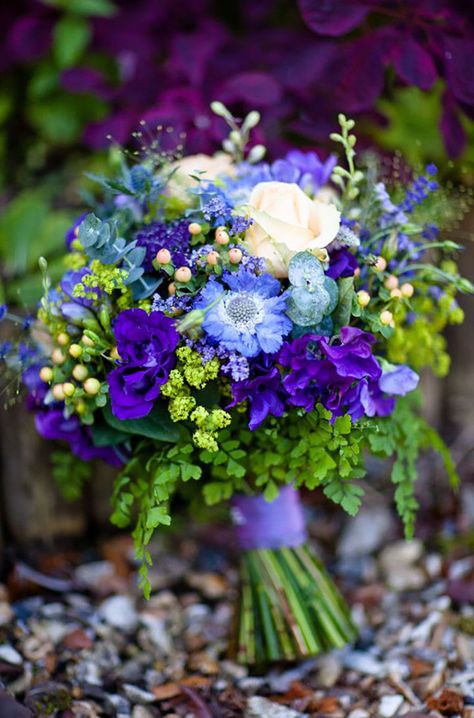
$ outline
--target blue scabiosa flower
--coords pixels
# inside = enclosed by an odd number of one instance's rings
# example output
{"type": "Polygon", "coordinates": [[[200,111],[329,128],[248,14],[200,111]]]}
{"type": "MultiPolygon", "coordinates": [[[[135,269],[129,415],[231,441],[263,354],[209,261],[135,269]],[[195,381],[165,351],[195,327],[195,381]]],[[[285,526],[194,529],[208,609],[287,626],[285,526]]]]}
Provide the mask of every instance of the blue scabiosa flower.
{"type": "Polygon", "coordinates": [[[203,289],[195,306],[196,310],[208,308],[202,324],[203,331],[214,341],[218,342],[230,351],[234,351],[246,357],[255,357],[261,352],[273,354],[281,347],[284,337],[291,331],[292,323],[286,315],[286,298],[280,294],[280,282],[268,274],[256,276],[242,268],[238,273],[224,275],[223,281],[227,287],[217,281],[211,282],[203,289]]]}

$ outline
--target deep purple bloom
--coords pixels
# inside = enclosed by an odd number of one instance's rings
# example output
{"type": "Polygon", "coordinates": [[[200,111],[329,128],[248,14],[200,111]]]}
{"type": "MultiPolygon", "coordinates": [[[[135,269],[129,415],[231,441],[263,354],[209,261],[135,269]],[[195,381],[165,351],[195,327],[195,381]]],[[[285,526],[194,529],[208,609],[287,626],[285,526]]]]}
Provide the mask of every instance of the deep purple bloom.
{"type": "Polygon", "coordinates": [[[381,367],[373,355],[372,346],[375,342],[375,337],[369,333],[354,327],[343,327],[340,332],[340,343],[330,344],[327,338],[322,338],[319,343],[322,351],[334,365],[338,375],[342,377],[350,377],[356,379],[367,377],[378,379],[382,372],[381,367]]]}
{"type": "Polygon", "coordinates": [[[114,325],[114,332],[117,342],[117,347],[121,360],[119,366],[108,374],[108,378],[112,409],[115,416],[122,420],[140,418],[148,415],[160,393],[160,388],[168,379],[169,373],[176,363],[175,350],[179,342],[179,335],[172,320],[159,311],[148,314],[142,309],[134,308],[120,313],[114,325]]]}
{"type": "Polygon", "coordinates": [[[189,248],[189,244],[190,236],[188,230],[189,222],[185,220],[169,224],[161,222],[156,222],[141,228],[136,234],[134,238],[139,246],[146,248],[146,255],[144,263],[146,271],[153,271],[153,265],[152,263],[160,249],[166,249],[170,251],[173,264],[178,267],[188,264],[186,254],[189,248]]]}
{"type": "Polygon", "coordinates": [[[72,246],[71,248],[72,243],[77,237],[77,233],[76,231],[88,213],[87,212],[82,214],[76,219],[74,223],[67,231],[65,235],[65,241],[67,250],[71,252],[72,246]]]}
{"type": "Polygon", "coordinates": [[[269,415],[277,417],[281,417],[285,411],[285,406],[281,396],[281,379],[279,370],[274,366],[270,371],[250,379],[233,383],[231,387],[233,395],[233,401],[227,406],[230,408],[248,399],[250,416],[249,427],[252,431],[258,428],[269,415]]]}
{"type": "Polygon", "coordinates": [[[353,276],[355,271],[359,266],[355,255],[346,248],[344,247],[330,253],[330,262],[328,270],[326,271],[326,275],[335,280],[341,277],[348,277],[353,276]]]}
{"type": "MultiPolygon", "coordinates": [[[[61,290],[70,298],[72,302],[85,307],[91,307],[93,303],[92,299],[74,296],[74,290],[76,285],[82,282],[82,281],[90,272],[89,268],[84,267],[78,270],[70,270],[65,273],[61,281],[61,290]]],[[[95,288],[87,288],[87,291],[94,294],[98,297],[99,295],[99,290],[95,288]]]]}
{"type": "Polygon", "coordinates": [[[68,418],[64,416],[63,408],[53,407],[48,407],[35,413],[35,423],[38,433],[47,440],[59,440],[68,442],[73,453],[84,461],[90,461],[94,459],[100,459],[114,466],[120,467],[123,463],[113,448],[109,447],[95,447],[91,439],[90,430],[81,424],[78,417],[74,415],[68,418]]]}
{"type": "MultiPolygon", "coordinates": [[[[384,395],[377,382],[364,378],[345,392],[341,398],[344,406],[344,411],[351,415],[352,420],[356,420],[365,415],[369,417],[378,416],[388,416],[393,412],[395,405],[395,398],[384,395]]],[[[344,413],[341,411],[335,411],[333,415],[344,413]]]]}

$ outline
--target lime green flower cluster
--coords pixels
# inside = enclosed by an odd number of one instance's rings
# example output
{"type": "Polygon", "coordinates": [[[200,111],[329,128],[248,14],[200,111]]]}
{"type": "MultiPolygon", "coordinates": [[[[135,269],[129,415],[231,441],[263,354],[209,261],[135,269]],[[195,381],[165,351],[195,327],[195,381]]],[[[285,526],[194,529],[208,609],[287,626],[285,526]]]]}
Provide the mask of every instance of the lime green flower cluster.
{"type": "Polygon", "coordinates": [[[227,427],[231,421],[231,415],[222,409],[214,409],[210,411],[201,406],[197,406],[190,416],[191,420],[195,423],[197,429],[193,434],[193,442],[198,448],[213,452],[217,452],[219,448],[217,440],[218,436],[218,431],[227,427]]]}
{"type": "Polygon", "coordinates": [[[127,277],[127,271],[111,265],[104,265],[98,260],[92,260],[90,267],[90,273],[84,276],[81,282],[75,285],[74,292],[74,296],[78,298],[84,298],[94,300],[97,296],[97,289],[110,295],[116,290],[127,291],[124,281],[127,277]]]}
{"type": "Polygon", "coordinates": [[[417,370],[429,366],[437,376],[444,377],[448,373],[450,365],[450,359],[445,338],[442,333],[446,326],[450,324],[461,324],[464,319],[464,313],[454,299],[456,287],[446,287],[445,292],[438,300],[429,295],[417,295],[412,302],[412,308],[415,318],[411,323],[406,323],[406,309],[398,309],[404,316],[398,316],[392,336],[387,339],[387,358],[393,363],[407,363],[417,370]]]}
{"type": "Polygon", "coordinates": [[[219,430],[229,425],[231,418],[229,414],[220,408],[209,410],[198,404],[197,399],[192,394],[192,390],[201,390],[210,382],[218,377],[220,362],[216,357],[205,363],[199,353],[186,346],[177,349],[178,366],[171,371],[167,383],[162,386],[161,394],[169,399],[168,409],[172,420],[176,422],[189,420],[197,427],[193,435],[193,441],[197,447],[214,452],[218,450],[217,436],[219,430]]]}
{"type": "Polygon", "coordinates": [[[80,269],[86,265],[87,261],[85,254],[82,252],[70,252],[65,256],[63,260],[65,265],[67,269],[74,270],[80,269]]]}

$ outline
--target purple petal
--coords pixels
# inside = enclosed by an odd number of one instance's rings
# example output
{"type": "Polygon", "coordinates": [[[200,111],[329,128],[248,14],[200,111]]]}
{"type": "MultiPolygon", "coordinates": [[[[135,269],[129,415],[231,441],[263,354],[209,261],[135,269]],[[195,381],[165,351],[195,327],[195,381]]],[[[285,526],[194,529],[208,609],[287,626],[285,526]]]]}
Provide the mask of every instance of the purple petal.
{"type": "Polygon", "coordinates": [[[415,85],[424,90],[428,90],[436,80],[437,76],[437,71],[431,56],[413,37],[408,36],[401,38],[394,54],[394,62],[397,73],[404,81],[411,85],[415,85]]]}
{"type": "Polygon", "coordinates": [[[359,25],[365,18],[370,8],[366,6],[346,0],[299,0],[298,5],[304,20],[311,30],[319,34],[334,36],[339,36],[345,34],[359,25]]]}

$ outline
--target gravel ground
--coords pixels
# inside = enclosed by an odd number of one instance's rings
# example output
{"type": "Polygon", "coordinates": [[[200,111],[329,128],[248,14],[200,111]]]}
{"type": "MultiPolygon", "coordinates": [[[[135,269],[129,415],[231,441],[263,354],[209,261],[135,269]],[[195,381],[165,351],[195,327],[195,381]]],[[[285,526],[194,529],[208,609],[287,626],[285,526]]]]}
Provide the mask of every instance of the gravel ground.
{"type": "Polygon", "coordinates": [[[158,546],[153,581],[157,589],[147,603],[134,588],[130,543],[126,537],[111,538],[84,552],[63,550],[35,555],[27,563],[15,560],[0,590],[0,718],[26,718],[30,716],[148,718],[160,716],[210,718],[258,717],[291,718],[302,716],[341,718],[455,716],[474,718],[474,559],[470,533],[462,539],[451,538],[443,550],[424,547],[423,543],[390,540],[394,534],[393,518],[384,506],[366,509],[340,533],[330,517],[318,516],[312,538],[328,532],[341,535],[331,548],[316,541],[325,558],[333,558],[329,565],[352,608],[360,637],[354,646],[290,666],[274,666],[259,672],[239,666],[225,657],[237,580],[236,562],[221,547],[223,541],[210,542],[192,534],[173,542],[173,548],[158,546]]]}

